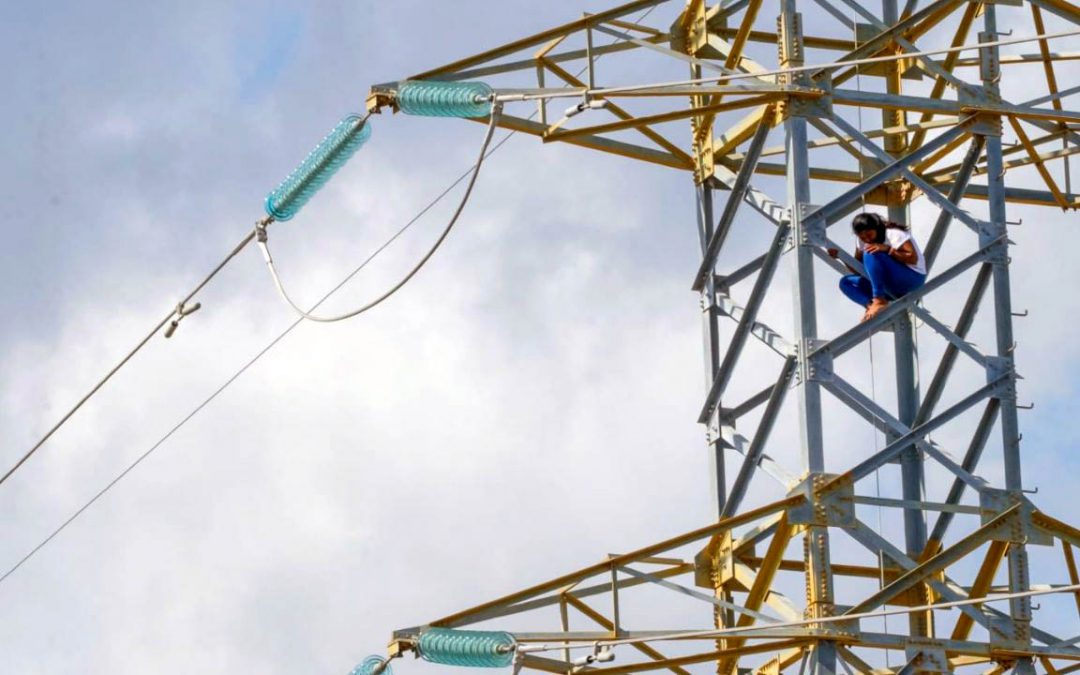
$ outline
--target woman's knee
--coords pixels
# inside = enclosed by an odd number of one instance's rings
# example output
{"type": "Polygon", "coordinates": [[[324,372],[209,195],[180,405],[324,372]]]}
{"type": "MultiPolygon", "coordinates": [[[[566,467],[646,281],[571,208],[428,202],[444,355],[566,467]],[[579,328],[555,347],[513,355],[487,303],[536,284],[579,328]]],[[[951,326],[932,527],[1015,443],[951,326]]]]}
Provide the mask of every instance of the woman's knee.
{"type": "Polygon", "coordinates": [[[839,286],[842,290],[846,288],[854,289],[858,287],[862,277],[857,274],[850,274],[842,277],[839,281],[839,286]]]}

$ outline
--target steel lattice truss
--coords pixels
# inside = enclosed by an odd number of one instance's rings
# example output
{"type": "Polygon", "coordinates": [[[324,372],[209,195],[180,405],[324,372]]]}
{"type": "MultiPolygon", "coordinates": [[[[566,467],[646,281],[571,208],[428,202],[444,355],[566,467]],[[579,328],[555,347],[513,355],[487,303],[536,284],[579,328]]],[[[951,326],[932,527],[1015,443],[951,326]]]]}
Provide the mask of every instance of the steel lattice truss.
{"type": "MultiPolygon", "coordinates": [[[[1063,0],[906,2],[883,0],[870,9],[855,0],[686,2],[638,0],[415,76],[411,80],[491,80],[499,93],[536,97],[537,113],[527,119],[508,106],[498,125],[540,137],[685,171],[696,183],[702,260],[691,285],[702,297],[708,387],[697,421],[708,426],[716,476],[717,522],[426,624],[447,627],[511,625],[520,644],[543,643],[561,648],[527,654],[523,667],[565,674],[578,653],[562,648],[598,640],[648,638],[690,629],[739,628],[739,633],[620,645],[617,664],[591,664],[579,670],[619,674],[663,668],[681,674],[694,664],[714,663],[718,673],[774,673],[809,665],[813,672],[1071,671],[1080,667],[1076,616],[1048,627],[1033,618],[1030,596],[1002,603],[910,612],[888,624],[875,619],[819,619],[1029,591],[1032,549],[1058,550],[1051,585],[1080,583],[1072,546],[1080,546],[1080,531],[1039,511],[1022,491],[1006,211],[1009,202],[1077,209],[1080,199],[1069,184],[1069,157],[1080,150],[1080,113],[1064,104],[1077,90],[1076,54],[1061,53],[1047,38],[1024,44],[1027,53],[1003,55],[999,46],[923,55],[923,51],[1003,40],[1005,21],[1021,35],[1046,35],[1048,23],[1076,28],[1080,8],[1063,0]],[[836,244],[829,228],[867,203],[887,208],[892,221],[906,222],[909,203],[927,201],[941,212],[925,244],[930,280],[873,319],[828,336],[819,333],[815,285],[832,284],[845,268],[825,252],[836,244]],[[846,472],[826,472],[828,416],[840,406],[883,433],[884,447],[867,449],[846,472]],[[876,386],[896,393],[893,411],[845,373],[840,359],[875,336],[893,348],[895,365],[889,382],[876,386]],[[631,56],[669,61],[692,81],[633,88],[605,87],[601,78],[631,56]],[[914,357],[914,323],[919,322],[924,341],[940,340],[941,358],[928,385],[920,387],[914,357]],[[1029,72],[1039,66],[1041,94],[1020,102],[1000,95],[1014,68],[1029,72]],[[867,506],[889,508],[904,535],[895,543],[865,520],[867,506]],[[899,497],[872,496],[875,472],[899,465],[899,497]],[[966,447],[947,447],[930,436],[975,419],[966,447]],[[990,322],[993,347],[984,351],[966,340],[980,311],[990,322]],[[1003,484],[995,485],[979,476],[980,460],[991,445],[1002,468],[1003,484]],[[761,312],[768,303],[787,303],[794,327],[766,324],[761,312]],[[730,235],[737,226],[768,234],[749,256],[730,235]],[[661,591],[674,602],[694,604],[671,626],[657,608],[661,591]],[[608,102],[569,119],[558,99],[608,102]],[[791,266],[791,293],[778,293],[771,283],[783,259],[791,266]],[[786,179],[782,200],[753,185],[758,176],[786,179]],[[777,423],[797,430],[798,453],[776,444],[777,423]],[[986,373],[974,387],[951,376],[960,362],[986,373]],[[740,369],[754,343],[776,356],[740,369]],[[966,293],[966,301],[932,312],[929,306],[950,293],[966,293]],[[775,60],[749,57],[758,43],[775,44],[775,60]],[[776,500],[750,509],[748,495],[770,495],[776,500]],[[938,259],[947,237],[958,256],[938,259]],[[754,394],[732,401],[735,382],[754,394]],[[814,68],[805,64],[862,63],[814,68]]],[[[419,627],[395,632],[391,653],[411,650],[419,627]]],[[[373,88],[371,109],[385,105],[397,82],[373,88]]],[[[859,269],[854,257],[841,252],[840,261],[859,269]]]]}

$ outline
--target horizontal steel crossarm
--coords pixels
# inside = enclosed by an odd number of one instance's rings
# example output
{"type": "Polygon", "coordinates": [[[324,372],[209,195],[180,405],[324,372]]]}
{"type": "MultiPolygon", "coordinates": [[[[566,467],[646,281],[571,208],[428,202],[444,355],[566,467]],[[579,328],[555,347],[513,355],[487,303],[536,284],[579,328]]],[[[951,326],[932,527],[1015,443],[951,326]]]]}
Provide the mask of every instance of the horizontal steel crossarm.
{"type": "MultiPolygon", "coordinates": [[[[921,449],[940,460],[946,457],[930,443],[922,443],[922,437],[949,422],[974,405],[997,392],[1009,382],[1009,375],[1003,375],[968,395],[933,418],[909,430],[855,388],[837,376],[821,384],[841,401],[859,413],[859,408],[891,427],[893,432],[901,434],[881,450],[843,474],[832,482],[850,478],[854,482],[868,476],[913,443],[918,443],[921,449]]],[[[985,486],[985,482],[963,470],[950,460],[945,466],[977,488],[985,486]]]]}
{"type": "Polygon", "coordinates": [[[766,255],[765,261],[759,273],[717,373],[710,387],[698,419],[698,423],[707,423],[719,402],[731,378],[743,348],[755,325],[757,316],[775,272],[789,232],[789,226],[783,225],[777,229],[766,255]]]}
{"type": "MultiPolygon", "coordinates": [[[[899,159],[893,159],[887,155],[878,158],[887,160],[887,165],[858,185],[846,191],[826,204],[804,216],[804,220],[823,219],[826,224],[831,224],[844,216],[853,203],[858,203],[860,197],[884,184],[898,174],[904,172],[909,166],[918,162],[965,133],[964,126],[957,125],[937,137],[917,150],[899,159]]],[[[860,138],[852,136],[853,140],[861,140],[873,144],[865,135],[860,138]]]]}
{"type": "MultiPolygon", "coordinates": [[[[674,156],[682,158],[687,164],[692,165],[694,161],[692,157],[659,133],[647,126],[637,127],[637,131],[645,136],[662,148],[668,151],[674,156]]],[[[585,87],[585,83],[564,69],[544,58],[538,59],[545,68],[569,84],[575,86],[585,87]]],[[[634,116],[613,102],[609,101],[607,108],[612,114],[621,119],[632,119],[634,116]]]]}
{"type": "Polygon", "coordinates": [[[560,129],[556,131],[549,131],[544,137],[545,142],[564,140],[585,135],[598,135],[648,125],[686,119],[710,112],[720,112],[761,106],[787,97],[782,93],[765,93],[700,108],[688,108],[618,121],[571,129],[560,129]]]}
{"type": "Polygon", "coordinates": [[[447,79],[441,76],[449,75],[467,68],[491,61],[531,47],[537,46],[556,38],[587,29],[594,25],[614,19],[667,2],[669,0],[635,0],[605,11],[587,15],[582,18],[532,35],[416,75],[410,79],[447,79]]]}
{"type": "MultiPolygon", "coordinates": [[[[951,212],[955,218],[976,232],[980,232],[980,222],[961,209],[935,187],[931,185],[915,172],[905,165],[900,170],[908,181],[923,191],[925,196],[936,205],[951,212]]],[[[831,120],[833,124],[852,136],[862,145],[881,161],[888,162],[894,160],[891,156],[840,116],[834,116],[831,120]]],[[[927,148],[932,148],[940,147],[938,143],[941,138],[946,138],[956,131],[964,131],[963,122],[952,132],[947,132],[910,155],[915,155],[927,148]]]]}
{"type": "MultiPolygon", "coordinates": [[[[718,442],[722,442],[724,446],[732,449],[745,457],[749,452],[753,442],[741,434],[732,425],[721,425],[719,430],[720,436],[718,442]]],[[[758,462],[758,466],[774,479],[786,490],[797,481],[794,476],[770,456],[766,454],[762,454],[758,462]]]]}
{"type": "Polygon", "coordinates": [[[1011,115],[1034,121],[1067,123],[1080,121],[1080,112],[1060,111],[1030,106],[984,101],[949,101],[918,96],[843,89],[833,89],[832,100],[834,104],[873,108],[898,109],[915,112],[928,112],[936,114],[961,115],[975,113],[988,113],[998,115],[1011,115]]]}
{"type": "MultiPolygon", "coordinates": [[[[671,658],[666,661],[661,661],[600,668],[596,667],[587,669],[582,672],[612,675],[620,675],[666,668],[673,666],[685,666],[716,661],[723,658],[774,653],[811,642],[815,638],[809,637],[762,642],[761,644],[745,645],[738,648],[713,651],[699,654],[671,658]]],[[[564,664],[562,671],[548,671],[557,672],[561,675],[565,675],[567,670],[564,664]]],[[[526,655],[526,667],[528,667],[528,655],[526,655]]]]}
{"type": "Polygon", "coordinates": [[[794,374],[797,361],[794,356],[789,356],[786,360],[780,374],[769,395],[768,402],[752,441],[746,453],[740,470],[729,492],[721,517],[726,517],[736,512],[745,496],[754,473],[761,461],[765,446],[777,419],[791,380],[794,374]]]}
{"type": "MultiPolygon", "coordinates": [[[[1019,204],[1029,204],[1041,206],[1057,206],[1056,201],[1051,193],[1034,189],[1006,187],[1003,192],[1008,203],[1019,204]]],[[[970,185],[966,196],[981,199],[988,199],[988,190],[986,185],[970,185]]],[[[1080,205],[1080,193],[1071,193],[1066,195],[1071,204],[1070,208],[1075,208],[1080,205]]]]}
{"type": "MultiPolygon", "coordinates": [[[[409,79],[432,79],[436,81],[459,81],[475,79],[525,70],[535,69],[537,56],[525,59],[469,69],[429,78],[423,78],[416,76],[409,79]]],[[[590,53],[583,48],[554,53],[546,53],[543,58],[553,63],[567,63],[586,59],[590,53]]],[[[619,42],[611,44],[594,46],[592,50],[592,55],[595,60],[602,56],[610,54],[631,51],[639,49],[637,44],[619,42]]],[[[667,43],[671,39],[666,34],[645,38],[648,42],[667,43]]]]}
{"type": "Polygon", "coordinates": [[[638,578],[672,591],[742,614],[770,623],[779,623],[780,619],[754,610],[746,608],[734,603],[727,602],[716,597],[663,579],[655,575],[639,571],[627,566],[619,566],[619,570],[638,578]]]}
{"type": "MultiPolygon", "coordinates": [[[[934,641],[941,646],[952,661],[958,656],[982,657],[977,660],[966,659],[962,665],[970,665],[974,663],[999,659],[1004,660],[1033,655],[1075,661],[1080,659],[1080,652],[1070,652],[1034,645],[1021,649],[1011,649],[985,642],[939,638],[934,641]]],[[[890,633],[880,633],[861,631],[858,647],[863,648],[904,650],[912,642],[909,636],[890,633]]]]}
{"type": "MultiPolygon", "coordinates": [[[[692,170],[693,166],[684,160],[669,153],[621,141],[593,136],[576,136],[560,140],[566,143],[678,169],[692,170]]],[[[498,120],[498,127],[542,137],[547,130],[547,126],[541,123],[503,113],[498,120]]],[[[469,118],[472,121],[487,123],[487,117],[482,118],[469,118]]]]}
{"type": "MultiPolygon", "coordinates": [[[[959,349],[951,343],[946,347],[914,420],[919,422],[928,418],[940,400],[946,384],[955,365],[959,349]]],[[[992,264],[984,263],[980,268],[957,321],[954,331],[955,335],[962,340],[966,337],[974,321],[992,276],[993,268],[992,264]]]]}
{"type": "MultiPolygon", "coordinates": [[[[567,593],[566,598],[568,604],[612,634],[615,634],[615,626],[613,622],[582,601],[567,593]]],[[[637,649],[654,660],[666,660],[667,657],[646,643],[640,643],[632,645],[637,649]]],[[[670,670],[678,675],[691,675],[687,670],[677,667],[671,667],[670,670]]],[[[568,649],[564,654],[569,654],[568,649]]]]}
{"type": "MultiPolygon", "coordinates": [[[[1000,400],[990,398],[977,426],[961,464],[962,468],[969,472],[973,472],[977,466],[994,425],[1000,406],[1000,400]]],[[[926,545],[928,551],[940,545],[954,517],[950,512],[943,512],[938,516],[926,545]]],[[[959,504],[966,487],[965,482],[958,478],[954,480],[946,499],[946,504],[959,504]]]]}
{"type": "MultiPolygon", "coordinates": [[[[432,626],[452,627],[476,622],[486,610],[507,607],[563,588],[601,574],[608,574],[613,569],[710,537],[720,532],[749,524],[800,503],[805,499],[801,496],[795,495],[717,522],[706,526],[584,568],[511,594],[431,622],[432,626]]],[[[639,580],[620,580],[620,582],[634,582],[639,580]]]]}
{"type": "Polygon", "coordinates": [[[693,282],[692,289],[700,292],[715,266],[718,257],[739,209],[751,186],[750,182],[772,123],[772,114],[766,114],[762,119],[751,141],[744,159],[735,178],[721,216],[706,247],[701,264],[693,282]]]}
{"type": "MultiPolygon", "coordinates": [[[[570,594],[570,589],[573,588],[573,595],[578,598],[586,598],[611,592],[612,586],[610,579],[606,579],[602,582],[589,586],[582,587],[572,584],[542,596],[488,609],[471,616],[466,622],[459,625],[465,625],[530,611],[559,604],[562,598],[570,594]]],[[[694,568],[692,562],[657,571],[655,575],[661,578],[673,577],[691,573],[694,568]]],[[[615,588],[619,591],[648,583],[642,580],[634,578],[618,579],[615,588]]]]}
{"type": "Polygon", "coordinates": [[[827,354],[837,358],[869,337],[875,332],[894,320],[902,312],[906,311],[919,300],[956,278],[975,265],[987,259],[992,249],[1004,242],[1004,237],[993,241],[955,264],[947,270],[933,277],[918,289],[891,303],[875,317],[864,323],[853,326],[811,352],[809,357],[819,354],[827,354]]]}
{"type": "Polygon", "coordinates": [[[857,614],[871,611],[883,605],[888,601],[916,587],[932,575],[959,561],[973,552],[985,542],[993,538],[998,528],[1010,520],[1019,512],[1020,504],[1015,504],[954,544],[931,558],[912,568],[877,592],[848,609],[843,614],[857,614]]]}
{"type": "MultiPolygon", "coordinates": [[[[824,89],[795,84],[764,84],[742,85],[735,83],[721,85],[665,85],[661,84],[626,90],[613,87],[609,89],[598,88],[591,91],[593,98],[611,100],[626,98],[656,98],[695,96],[710,94],[737,95],[778,94],[790,99],[820,99],[829,93],[824,89]]],[[[586,93],[582,88],[581,93],[586,93]]]]}

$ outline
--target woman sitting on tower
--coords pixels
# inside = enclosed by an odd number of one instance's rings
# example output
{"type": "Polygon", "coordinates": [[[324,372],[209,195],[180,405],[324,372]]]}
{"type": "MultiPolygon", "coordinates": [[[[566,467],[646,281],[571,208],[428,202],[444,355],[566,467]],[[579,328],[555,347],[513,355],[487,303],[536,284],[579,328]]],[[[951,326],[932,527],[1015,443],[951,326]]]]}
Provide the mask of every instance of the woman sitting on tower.
{"type": "MultiPolygon", "coordinates": [[[[859,241],[854,257],[862,263],[865,271],[864,275],[852,274],[844,276],[840,281],[840,289],[848,298],[866,308],[862,321],[871,319],[888,306],[889,300],[895,300],[921,287],[925,283],[927,269],[924,255],[905,225],[889,221],[877,213],[861,213],[852,220],[852,228],[859,241]]],[[[836,249],[829,249],[829,254],[834,258],[837,254],[836,249]]]]}

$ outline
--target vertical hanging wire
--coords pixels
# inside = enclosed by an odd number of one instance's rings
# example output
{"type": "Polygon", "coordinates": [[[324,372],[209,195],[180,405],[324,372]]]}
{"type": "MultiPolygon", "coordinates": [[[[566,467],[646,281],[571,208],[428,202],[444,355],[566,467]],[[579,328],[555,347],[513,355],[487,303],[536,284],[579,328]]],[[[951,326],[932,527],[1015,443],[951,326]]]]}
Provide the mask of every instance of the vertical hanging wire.
{"type": "MultiPolygon", "coordinates": [[[[868,339],[871,387],[871,399],[877,404],[876,389],[876,379],[872,333],[868,339]]],[[[879,547],[878,554],[879,590],[885,587],[885,575],[884,552],[879,547]]],[[[883,536],[883,507],[879,503],[876,507],[877,532],[879,536],[883,536]]],[[[853,48],[859,49],[858,25],[855,12],[852,11],[853,48]]],[[[872,428],[873,443],[875,455],[880,450],[878,422],[874,421],[872,428]]],[[[875,468],[874,474],[875,480],[875,497],[881,499],[880,468],[875,468]]],[[[865,163],[862,158],[863,152],[860,147],[859,172],[861,182],[865,181],[865,163]]],[[[863,119],[862,106],[857,106],[857,123],[860,134],[863,134],[863,119]]],[[[862,90],[861,67],[855,65],[857,91],[861,94],[862,90]]],[[[866,213],[866,196],[864,192],[860,197],[861,204],[860,213],[866,213]]],[[[888,617],[882,616],[884,633],[889,634],[888,617]]],[[[890,652],[886,648],[885,653],[886,667],[891,668],[890,652]]]]}

